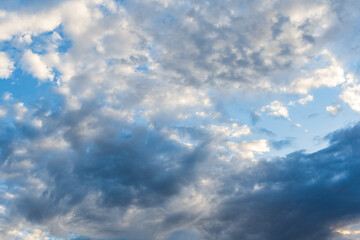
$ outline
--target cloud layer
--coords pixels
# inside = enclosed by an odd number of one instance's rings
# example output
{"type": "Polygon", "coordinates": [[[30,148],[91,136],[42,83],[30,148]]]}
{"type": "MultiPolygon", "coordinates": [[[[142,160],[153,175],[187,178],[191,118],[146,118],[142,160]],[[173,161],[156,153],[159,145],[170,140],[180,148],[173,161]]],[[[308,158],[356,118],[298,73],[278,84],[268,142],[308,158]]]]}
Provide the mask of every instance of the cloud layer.
{"type": "Polygon", "coordinates": [[[360,124],[354,122],[353,114],[360,111],[359,83],[357,79],[358,50],[358,36],[353,33],[357,26],[359,5],[356,1],[329,1],[325,0],[299,1],[174,1],[170,0],[114,1],[110,0],[26,1],[0,1],[0,75],[2,99],[0,105],[0,239],[155,239],[191,239],[257,240],[268,239],[355,239],[359,234],[357,227],[360,212],[358,183],[360,148],[360,124]],[[302,150],[310,138],[306,133],[313,123],[315,132],[311,141],[319,140],[323,145],[311,153],[302,150]],[[331,133],[324,139],[318,136],[331,129],[320,117],[327,116],[332,115],[327,121],[339,121],[343,129],[331,133]],[[310,115],[321,120],[311,122],[310,115]],[[315,106],[322,103],[321,113],[315,106]]]}

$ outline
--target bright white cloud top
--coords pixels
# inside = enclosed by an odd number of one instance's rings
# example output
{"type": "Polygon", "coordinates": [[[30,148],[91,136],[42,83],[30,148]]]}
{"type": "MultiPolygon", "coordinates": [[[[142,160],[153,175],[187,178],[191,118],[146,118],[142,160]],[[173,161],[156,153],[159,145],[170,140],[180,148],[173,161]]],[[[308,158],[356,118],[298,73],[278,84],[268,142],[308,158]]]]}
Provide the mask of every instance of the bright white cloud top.
{"type": "Polygon", "coordinates": [[[358,34],[360,2],[353,0],[335,1],[331,0],[275,0],[183,1],[161,0],[62,0],[0,1],[0,239],[11,240],[24,239],[59,240],[102,239],[137,240],[218,239],[227,240],[282,239],[305,240],[318,239],[341,240],[359,238],[359,191],[360,126],[359,120],[360,104],[359,60],[358,34]]]}

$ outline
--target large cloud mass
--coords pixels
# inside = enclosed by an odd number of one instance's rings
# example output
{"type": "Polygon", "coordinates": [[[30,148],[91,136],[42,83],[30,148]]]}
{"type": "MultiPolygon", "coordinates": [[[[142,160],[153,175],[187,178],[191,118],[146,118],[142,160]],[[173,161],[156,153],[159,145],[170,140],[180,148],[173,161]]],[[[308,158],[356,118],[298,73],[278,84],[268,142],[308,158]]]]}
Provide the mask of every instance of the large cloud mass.
{"type": "MultiPolygon", "coordinates": [[[[359,84],[357,80],[358,36],[352,32],[357,29],[359,2],[350,0],[342,1],[313,0],[309,1],[200,1],[144,0],[140,1],[84,0],[52,1],[0,1],[0,81],[8,81],[0,105],[0,239],[192,239],[257,240],[270,239],[354,239],[360,232],[354,228],[360,215],[360,192],[357,188],[360,170],[360,123],[327,135],[328,146],[311,153],[301,150],[279,157],[270,156],[272,148],[280,150],[293,144],[293,138],[280,139],[270,130],[255,126],[263,118],[289,123],[298,128],[300,124],[292,123],[291,108],[298,104],[302,107],[316,99],[308,93],[317,89],[339,87],[339,99],[358,112],[359,84]],[[246,114],[252,116],[252,123],[247,123],[241,112],[243,106],[248,107],[246,114]],[[286,105],[283,95],[300,97],[286,105]],[[255,99],[272,99],[265,103],[250,105],[255,99]]],[[[334,117],[344,108],[336,102],[326,108],[334,117]]]]}

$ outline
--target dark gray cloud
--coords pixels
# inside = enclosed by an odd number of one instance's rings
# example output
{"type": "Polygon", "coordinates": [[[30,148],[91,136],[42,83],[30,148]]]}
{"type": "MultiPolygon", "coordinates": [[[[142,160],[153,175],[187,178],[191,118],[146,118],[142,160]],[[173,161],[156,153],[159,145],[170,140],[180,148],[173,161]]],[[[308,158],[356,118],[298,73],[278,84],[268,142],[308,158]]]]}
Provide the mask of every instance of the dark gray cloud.
{"type": "MultiPolygon", "coordinates": [[[[72,144],[68,152],[60,155],[53,151],[31,153],[36,168],[30,172],[36,175],[46,182],[46,187],[40,194],[24,191],[21,196],[16,202],[16,210],[30,221],[43,222],[58,214],[65,214],[71,207],[80,203],[89,193],[98,191],[102,194],[98,204],[102,206],[113,207],[126,207],[133,205],[147,208],[160,205],[169,198],[178,193],[183,186],[190,183],[194,177],[194,172],[197,164],[207,159],[209,151],[206,141],[191,150],[176,141],[168,139],[156,130],[150,130],[145,127],[139,127],[113,122],[101,118],[101,133],[92,138],[82,138],[79,133],[81,124],[86,118],[97,116],[91,110],[84,107],[81,112],[68,113],[62,116],[55,113],[44,125],[43,133],[52,134],[60,129],[68,128],[64,133],[65,139],[72,144]],[[47,132],[46,128],[52,128],[47,132]]],[[[22,128],[21,137],[23,141],[29,140],[34,141],[43,136],[31,132],[36,131],[29,126],[22,128]]],[[[2,148],[2,154],[6,157],[9,151],[11,138],[7,136],[6,144],[7,148],[2,148]]],[[[19,159],[13,158],[14,163],[19,159]]]]}
{"type": "MultiPolygon", "coordinates": [[[[160,232],[170,232],[169,237],[188,236],[195,239],[201,236],[205,239],[331,239],[335,236],[332,230],[358,219],[360,212],[360,205],[358,201],[360,194],[356,184],[360,179],[360,165],[358,161],[360,154],[360,123],[353,127],[337,131],[328,135],[330,146],[311,154],[300,151],[292,153],[283,158],[259,160],[257,164],[249,164],[236,171],[222,170],[230,174],[218,175],[217,181],[220,185],[210,195],[216,194],[219,200],[212,204],[213,211],[207,216],[200,217],[193,213],[174,209],[166,214],[161,209],[185,187],[196,184],[198,178],[217,175],[216,166],[210,159],[216,157],[211,152],[209,139],[192,150],[175,141],[168,139],[156,129],[150,129],[104,118],[85,108],[82,113],[68,113],[59,118],[59,113],[54,113],[44,124],[44,129],[48,129],[47,134],[53,134],[60,129],[65,129],[64,136],[71,145],[70,150],[59,155],[55,150],[45,152],[40,149],[30,153],[34,160],[36,167],[7,182],[18,196],[9,206],[14,219],[24,217],[30,222],[43,225],[76,209],[76,215],[72,222],[86,229],[89,224],[104,224],[95,228],[99,237],[92,233],[82,233],[84,237],[110,239],[120,235],[135,239],[142,239],[146,235],[155,240],[157,234],[150,235],[142,230],[135,237],[128,232],[117,231],[113,224],[116,220],[115,216],[105,214],[113,209],[124,211],[134,206],[138,209],[152,209],[162,220],[153,227],[160,232]],[[101,134],[88,138],[82,138],[79,133],[82,121],[95,116],[101,119],[101,134]],[[34,188],[28,180],[32,175],[43,181],[43,188],[34,188]],[[186,229],[190,221],[197,230],[197,234],[176,229],[186,229]],[[97,196],[91,204],[87,199],[92,194],[97,196]]],[[[3,172],[25,172],[15,165],[22,160],[13,153],[4,166],[3,172]]],[[[32,126],[22,127],[21,137],[22,141],[30,140],[35,142],[43,135],[34,133],[36,129],[28,130],[32,126]]],[[[13,144],[12,131],[8,131],[8,146],[13,144]]],[[[205,135],[199,138],[199,133],[194,130],[194,138],[205,139],[205,135]]],[[[181,130],[191,133],[190,129],[184,128],[181,130]]]]}
{"type": "Polygon", "coordinates": [[[199,224],[207,234],[207,239],[311,239],[330,239],[334,234],[332,230],[357,220],[360,215],[360,206],[359,202],[360,192],[356,183],[359,181],[360,171],[360,123],[353,127],[329,134],[330,146],[315,153],[307,154],[301,151],[292,153],[283,158],[266,161],[261,161],[256,165],[224,179],[223,184],[219,191],[220,195],[227,196],[215,211],[212,217],[202,220],[199,224]]]}

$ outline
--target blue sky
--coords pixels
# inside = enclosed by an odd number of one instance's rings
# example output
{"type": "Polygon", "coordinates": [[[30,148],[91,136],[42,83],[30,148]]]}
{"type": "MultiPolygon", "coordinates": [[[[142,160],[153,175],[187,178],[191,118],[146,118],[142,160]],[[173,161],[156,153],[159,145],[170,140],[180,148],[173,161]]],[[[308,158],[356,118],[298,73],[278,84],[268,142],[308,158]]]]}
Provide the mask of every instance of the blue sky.
{"type": "Polygon", "coordinates": [[[102,239],[109,240],[213,240],[311,239],[350,240],[360,238],[359,176],[360,140],[359,23],[360,2],[353,0],[334,1],[330,0],[257,0],[195,1],[151,0],[118,1],[114,0],[0,1],[0,238],[7,240],[27,239],[58,240],[102,239]]]}

